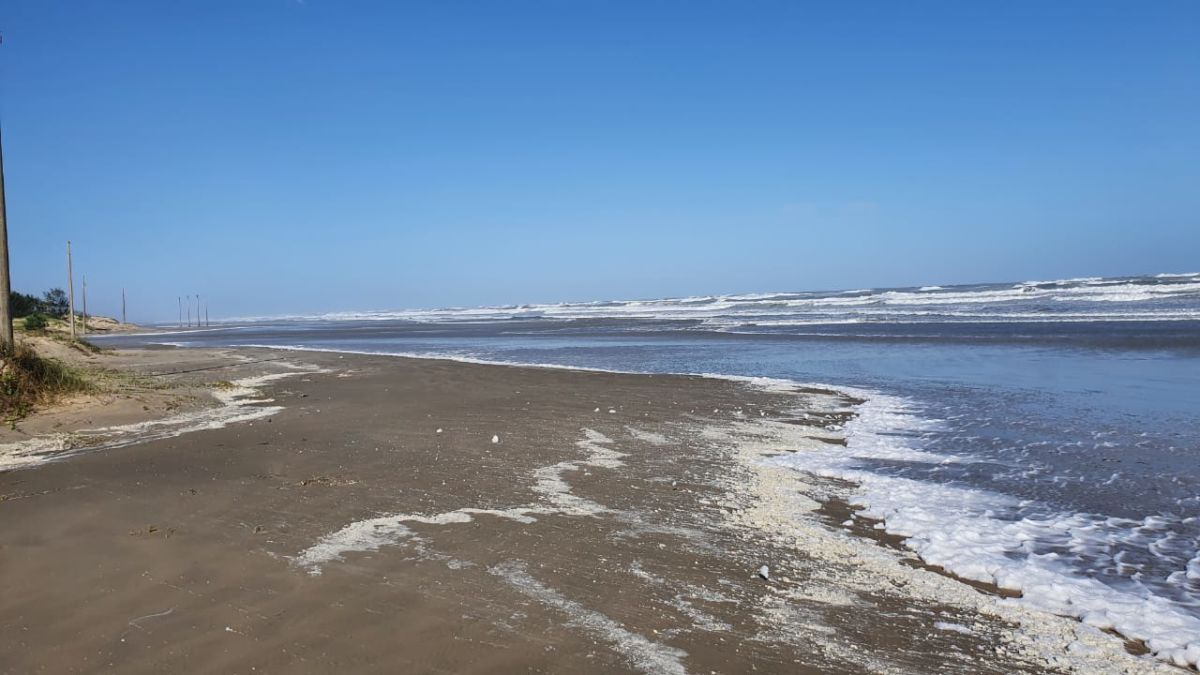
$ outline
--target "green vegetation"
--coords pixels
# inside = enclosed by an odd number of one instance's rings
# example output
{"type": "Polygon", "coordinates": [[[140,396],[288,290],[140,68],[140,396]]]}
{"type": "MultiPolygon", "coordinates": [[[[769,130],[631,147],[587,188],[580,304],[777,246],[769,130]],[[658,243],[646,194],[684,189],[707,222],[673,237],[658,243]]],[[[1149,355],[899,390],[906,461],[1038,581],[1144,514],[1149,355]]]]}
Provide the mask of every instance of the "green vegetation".
{"type": "Polygon", "coordinates": [[[11,312],[14,317],[28,316],[37,312],[41,309],[41,303],[40,299],[34,296],[14,291],[10,293],[10,308],[11,312]]]}
{"type": "Polygon", "coordinates": [[[33,295],[13,291],[10,295],[10,308],[13,317],[26,317],[37,314],[43,314],[58,318],[66,317],[69,312],[69,301],[65,292],[59,288],[54,288],[45,292],[41,298],[33,295]]]}
{"type": "MultiPolygon", "coordinates": [[[[40,356],[31,344],[18,342],[14,347],[0,347],[0,420],[11,426],[26,416],[37,406],[53,403],[59,397],[74,393],[108,390],[129,384],[101,368],[79,368],[57,359],[40,356]]],[[[10,308],[15,318],[14,327],[23,328],[34,344],[47,340],[61,344],[89,356],[113,351],[80,339],[71,339],[65,321],[69,316],[69,302],[65,292],[55,287],[39,297],[17,292],[10,293],[10,308]]]]}
{"type": "Polygon", "coordinates": [[[24,329],[27,331],[40,331],[45,330],[48,325],[48,318],[43,314],[39,312],[35,312],[26,316],[24,319],[24,329]]]}
{"type": "Polygon", "coordinates": [[[52,401],[62,395],[91,390],[93,386],[84,373],[57,360],[40,357],[29,345],[19,344],[0,352],[0,418],[10,425],[27,415],[35,405],[52,401]]]}

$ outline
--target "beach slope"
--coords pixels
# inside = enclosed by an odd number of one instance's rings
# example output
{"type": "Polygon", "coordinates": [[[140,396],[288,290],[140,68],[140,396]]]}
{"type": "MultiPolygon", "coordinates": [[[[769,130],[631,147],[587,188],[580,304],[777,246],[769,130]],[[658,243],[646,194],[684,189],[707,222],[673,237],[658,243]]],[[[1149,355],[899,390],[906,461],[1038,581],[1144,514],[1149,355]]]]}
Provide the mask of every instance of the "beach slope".
{"type": "Polygon", "coordinates": [[[241,365],[210,363],[229,386],[189,422],[122,430],[118,439],[45,452],[0,477],[0,672],[652,672],[1133,672],[1166,667],[1126,653],[1121,641],[1069,619],[1038,615],[918,565],[909,555],[843,527],[849,510],[818,501],[820,482],[769,462],[773,455],[840,441],[839,426],[852,416],[857,400],[834,391],[684,376],[647,376],[350,355],[228,350],[241,365]]]}

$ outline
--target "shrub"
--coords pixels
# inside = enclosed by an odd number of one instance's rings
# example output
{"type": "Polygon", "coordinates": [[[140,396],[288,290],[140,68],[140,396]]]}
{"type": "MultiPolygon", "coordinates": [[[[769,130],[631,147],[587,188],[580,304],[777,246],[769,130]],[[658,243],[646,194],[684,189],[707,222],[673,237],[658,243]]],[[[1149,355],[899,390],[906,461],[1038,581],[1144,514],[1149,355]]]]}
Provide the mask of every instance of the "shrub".
{"type": "Polygon", "coordinates": [[[53,400],[60,395],[89,390],[93,385],[78,371],[56,360],[43,358],[27,345],[19,344],[0,353],[0,413],[6,422],[12,423],[28,414],[35,404],[53,400]]]}
{"type": "Polygon", "coordinates": [[[66,317],[69,312],[69,302],[67,294],[61,288],[53,288],[46,292],[41,302],[44,311],[52,316],[59,318],[66,317]]]}
{"type": "Polygon", "coordinates": [[[12,316],[17,317],[29,316],[41,310],[42,301],[35,296],[13,291],[10,295],[9,305],[12,316]]]}
{"type": "Polygon", "coordinates": [[[34,313],[24,318],[24,328],[28,331],[44,330],[48,326],[48,321],[46,316],[40,313],[34,313]]]}

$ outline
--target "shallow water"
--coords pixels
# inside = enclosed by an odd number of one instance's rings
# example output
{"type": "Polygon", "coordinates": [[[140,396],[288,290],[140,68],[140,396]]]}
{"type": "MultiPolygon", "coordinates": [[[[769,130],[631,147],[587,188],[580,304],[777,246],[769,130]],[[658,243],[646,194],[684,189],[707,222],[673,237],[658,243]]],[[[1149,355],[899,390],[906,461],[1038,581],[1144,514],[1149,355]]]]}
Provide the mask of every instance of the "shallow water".
{"type": "Polygon", "coordinates": [[[858,501],[928,560],[965,576],[1025,589],[1030,601],[1142,639],[1200,644],[1200,274],[938,288],[771,294],[649,301],[377,313],[253,321],[210,332],[104,338],[110,344],[169,342],[188,346],[263,345],[458,357],[635,371],[765,376],[862,388],[881,394],[870,414],[864,414],[851,446],[836,456],[798,459],[797,468],[855,479],[863,485],[858,501]]]}

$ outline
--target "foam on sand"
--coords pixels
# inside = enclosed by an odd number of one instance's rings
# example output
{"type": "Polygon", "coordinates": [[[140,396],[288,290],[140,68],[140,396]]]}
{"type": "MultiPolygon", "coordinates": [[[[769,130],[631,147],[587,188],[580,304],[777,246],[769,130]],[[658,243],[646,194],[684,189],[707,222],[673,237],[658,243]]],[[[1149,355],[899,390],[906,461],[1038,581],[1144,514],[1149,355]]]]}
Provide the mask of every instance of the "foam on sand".
{"type": "Polygon", "coordinates": [[[323,566],[329,563],[344,560],[344,554],[352,552],[372,552],[388,545],[393,545],[405,539],[414,538],[416,534],[404,523],[418,523],[442,525],[471,523],[476,515],[489,515],[529,523],[535,520],[529,515],[536,510],[523,508],[501,510],[491,509],[464,508],[431,516],[416,514],[395,514],[353,522],[342,528],[323,537],[313,545],[291,558],[292,564],[306,570],[311,576],[320,576],[323,566]]]}
{"type": "Polygon", "coordinates": [[[870,460],[939,463],[970,461],[970,457],[934,454],[913,446],[917,433],[938,423],[917,417],[905,399],[855,390],[855,397],[866,399],[842,430],[847,445],[814,444],[798,430],[776,429],[775,433],[792,452],[767,462],[818,476],[852,482],[856,486],[845,498],[865,515],[882,521],[885,531],[905,538],[904,544],[926,562],[943,568],[957,576],[1021,592],[1022,598],[1013,602],[1051,614],[1073,616],[1098,629],[1114,630],[1127,638],[1144,641],[1157,658],[1194,669],[1200,659],[1200,620],[1169,600],[1136,585],[1120,589],[1081,575],[1057,561],[1058,555],[1038,552],[1035,542],[1047,542],[1076,549],[1102,545],[1130,530],[1101,516],[1066,513],[1042,518],[1008,517],[1021,505],[1016,498],[992,492],[889,475],[862,468],[870,460]]]}
{"type": "Polygon", "coordinates": [[[292,564],[305,570],[312,576],[319,576],[325,564],[343,560],[346,553],[369,552],[415,537],[407,523],[442,525],[471,523],[476,516],[485,515],[508,519],[527,524],[535,522],[538,515],[594,516],[609,512],[606,507],[572,493],[563,475],[587,467],[614,469],[623,465],[620,459],[626,455],[606,447],[613,440],[591,429],[583,429],[584,437],[575,445],[588,454],[584,459],[565,461],[535,469],[532,490],[541,497],[538,503],[504,509],[489,509],[466,507],[436,514],[397,513],[353,522],[329,534],[291,558],[292,564]]]}
{"type": "Polygon", "coordinates": [[[505,581],[516,590],[565,615],[568,625],[581,629],[595,639],[608,643],[627,660],[630,666],[642,672],[669,675],[686,675],[687,671],[682,661],[687,653],[679,649],[654,642],[641,635],[631,632],[618,622],[603,614],[585,607],[533,578],[521,563],[509,562],[490,568],[489,572],[505,581]]]}
{"type": "Polygon", "coordinates": [[[125,425],[102,427],[33,438],[19,442],[0,445],[0,471],[25,468],[87,452],[116,448],[173,437],[192,432],[222,428],[231,424],[252,421],[274,415],[283,410],[282,406],[265,404],[273,403],[273,399],[261,398],[261,388],[284,378],[328,371],[311,365],[277,362],[276,365],[289,368],[290,372],[267,374],[234,380],[230,388],[213,390],[212,394],[223,405],[178,414],[163,418],[125,425]]]}
{"type": "MultiPolygon", "coordinates": [[[[820,440],[830,436],[829,429],[813,429],[775,421],[754,419],[729,423],[725,429],[711,428],[704,433],[713,443],[725,446],[743,469],[729,477],[727,488],[731,496],[725,513],[731,527],[752,529],[778,542],[789,542],[812,576],[790,596],[798,598],[843,598],[841,604],[854,604],[856,595],[897,595],[904,599],[993,618],[975,629],[990,626],[986,635],[997,643],[996,652],[1028,662],[1038,669],[1085,673],[1130,673],[1171,672],[1171,667],[1150,659],[1134,657],[1125,651],[1122,641],[1076,619],[1051,614],[1026,604],[983,594],[953,578],[909,565],[899,553],[837,528],[827,527],[816,514],[821,504],[807,495],[821,495],[830,485],[818,485],[813,472],[788,465],[780,450],[787,449],[798,455],[823,453],[828,448],[846,450],[840,445],[820,440]],[[995,632],[996,619],[1003,630],[995,632]],[[809,435],[818,430],[821,438],[809,435]]],[[[772,633],[785,636],[793,633],[817,649],[837,647],[836,635],[820,635],[826,627],[777,605],[764,605],[762,610],[772,633]]],[[[846,404],[835,395],[805,398],[806,404],[836,410],[846,404]]],[[[884,664],[862,663],[863,670],[883,668],[884,664]]],[[[933,630],[952,629],[930,623],[933,630]]]]}

